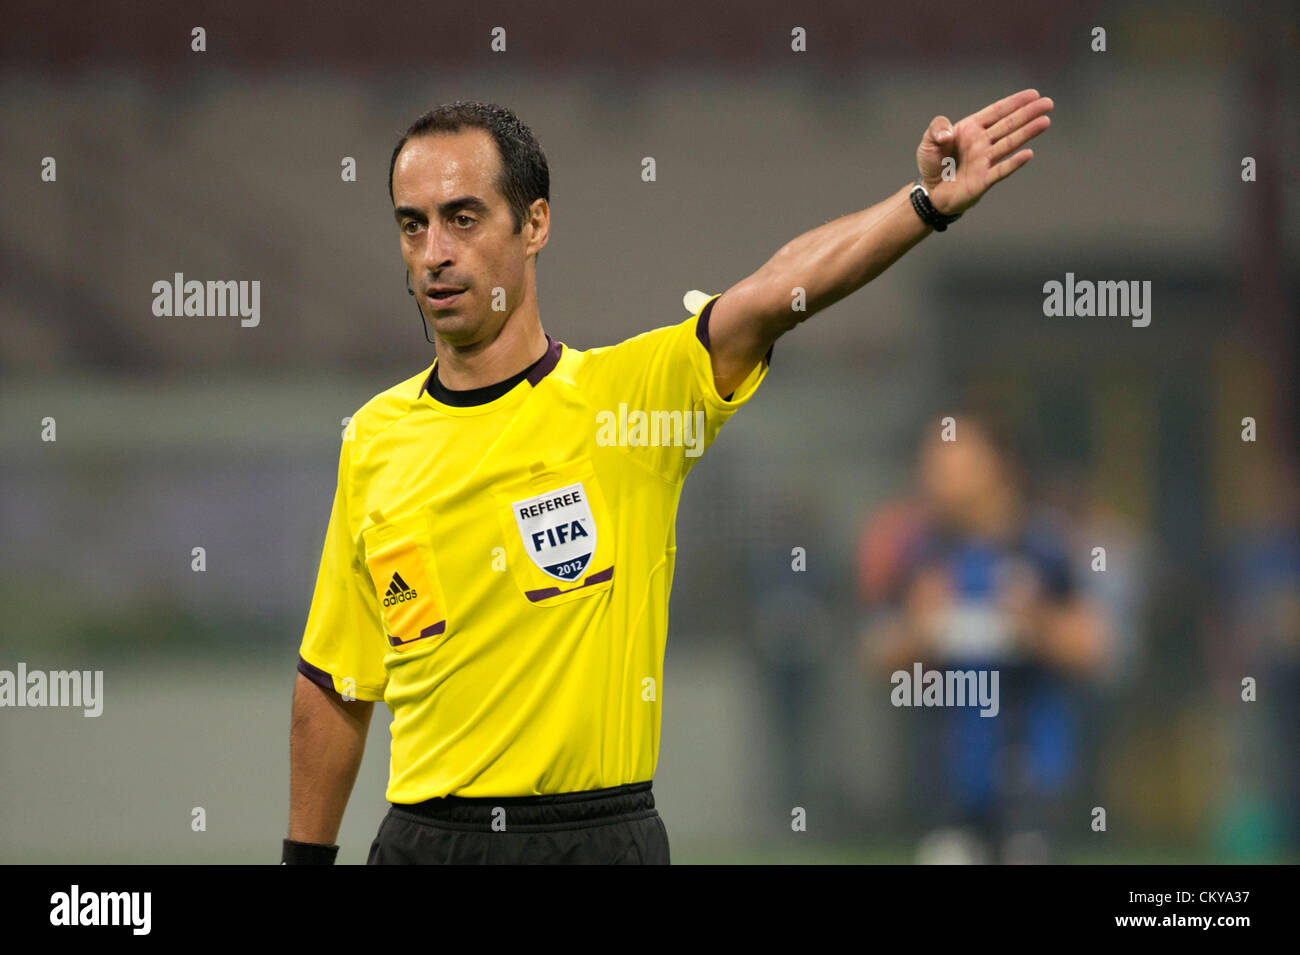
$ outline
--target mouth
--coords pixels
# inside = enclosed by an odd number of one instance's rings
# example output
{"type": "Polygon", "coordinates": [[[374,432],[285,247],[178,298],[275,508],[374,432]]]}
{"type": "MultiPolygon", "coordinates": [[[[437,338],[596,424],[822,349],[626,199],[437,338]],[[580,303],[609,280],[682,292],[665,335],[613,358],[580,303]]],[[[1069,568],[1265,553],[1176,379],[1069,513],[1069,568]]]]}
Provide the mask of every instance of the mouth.
{"type": "Polygon", "coordinates": [[[426,298],[437,307],[445,307],[455,302],[466,290],[461,288],[442,286],[436,286],[426,290],[426,298]]]}

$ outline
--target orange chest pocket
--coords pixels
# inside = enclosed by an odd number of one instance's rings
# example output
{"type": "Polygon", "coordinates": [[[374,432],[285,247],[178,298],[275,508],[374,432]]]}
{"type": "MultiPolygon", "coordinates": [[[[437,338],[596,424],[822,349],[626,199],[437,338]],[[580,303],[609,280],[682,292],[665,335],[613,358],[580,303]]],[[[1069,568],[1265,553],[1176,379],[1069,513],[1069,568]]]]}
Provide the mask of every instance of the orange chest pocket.
{"type": "Polygon", "coordinates": [[[415,516],[396,521],[380,521],[361,533],[365,548],[365,562],[374,585],[389,646],[395,652],[404,652],[414,647],[424,646],[447,633],[446,603],[429,542],[429,526],[426,513],[421,512],[415,516]]]}

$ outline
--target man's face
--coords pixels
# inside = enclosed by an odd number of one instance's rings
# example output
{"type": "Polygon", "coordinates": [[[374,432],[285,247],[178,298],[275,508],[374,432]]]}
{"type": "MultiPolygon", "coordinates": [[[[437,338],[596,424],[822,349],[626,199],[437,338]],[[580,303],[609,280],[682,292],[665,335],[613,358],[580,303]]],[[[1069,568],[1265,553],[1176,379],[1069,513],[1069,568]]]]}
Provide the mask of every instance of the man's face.
{"type": "Polygon", "coordinates": [[[545,200],[538,199],[517,235],[506,198],[497,189],[501,160],[494,140],[486,130],[471,128],[455,133],[436,133],[411,138],[399,154],[393,172],[394,204],[404,262],[422,312],[435,332],[454,347],[466,347],[493,341],[511,313],[522,301],[526,290],[528,257],[545,245],[549,214],[545,200]],[[437,285],[464,290],[445,300],[431,293],[437,285]],[[492,310],[496,287],[503,290],[504,310],[492,310]]]}
{"type": "Polygon", "coordinates": [[[924,496],[943,517],[959,520],[968,515],[983,497],[993,492],[1004,479],[996,454],[978,429],[967,428],[958,441],[944,442],[934,435],[925,442],[920,455],[920,483],[924,496]]]}

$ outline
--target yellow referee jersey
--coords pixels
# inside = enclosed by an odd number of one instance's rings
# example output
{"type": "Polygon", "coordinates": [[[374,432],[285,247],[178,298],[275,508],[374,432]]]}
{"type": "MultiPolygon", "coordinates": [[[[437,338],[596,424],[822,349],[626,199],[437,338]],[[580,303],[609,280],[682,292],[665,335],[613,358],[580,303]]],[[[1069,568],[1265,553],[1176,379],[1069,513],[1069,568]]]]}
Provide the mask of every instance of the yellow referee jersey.
{"type": "Polygon", "coordinates": [[[300,654],[299,672],[345,696],[386,703],[393,715],[388,801],[407,804],[449,794],[468,797],[533,795],[597,789],[652,779],[657,761],[669,596],[676,554],[675,517],[684,478],[730,416],[751,397],[767,373],[771,351],[727,401],[716,390],[707,344],[712,297],[688,320],[641,334],[616,345],[578,351],[547,337],[551,348],[526,379],[496,400],[466,408],[434,400],[427,388],[434,366],[371,399],[355,414],[340,453],[338,484],[300,654]]]}

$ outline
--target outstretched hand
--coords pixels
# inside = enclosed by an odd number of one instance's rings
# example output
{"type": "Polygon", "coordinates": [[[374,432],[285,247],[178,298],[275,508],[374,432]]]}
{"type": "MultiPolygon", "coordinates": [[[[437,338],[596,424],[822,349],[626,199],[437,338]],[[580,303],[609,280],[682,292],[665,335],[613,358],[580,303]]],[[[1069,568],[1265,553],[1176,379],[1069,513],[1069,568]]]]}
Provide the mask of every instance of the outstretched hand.
{"type": "Polygon", "coordinates": [[[1047,97],[1040,97],[1036,89],[1027,89],[1006,97],[953,124],[944,115],[936,116],[929,125],[917,150],[918,169],[933,206],[944,215],[958,214],[976,204],[986,191],[1029,161],[1034,151],[1020,147],[1049,128],[1053,101],[1047,97]],[[951,169],[949,180],[944,178],[945,157],[956,161],[945,164],[951,169]]]}

